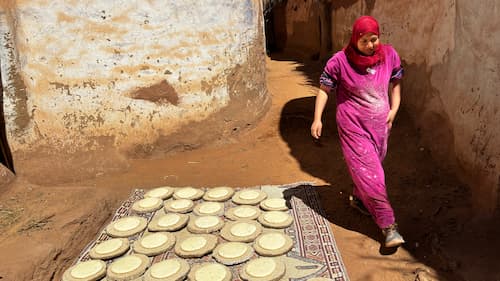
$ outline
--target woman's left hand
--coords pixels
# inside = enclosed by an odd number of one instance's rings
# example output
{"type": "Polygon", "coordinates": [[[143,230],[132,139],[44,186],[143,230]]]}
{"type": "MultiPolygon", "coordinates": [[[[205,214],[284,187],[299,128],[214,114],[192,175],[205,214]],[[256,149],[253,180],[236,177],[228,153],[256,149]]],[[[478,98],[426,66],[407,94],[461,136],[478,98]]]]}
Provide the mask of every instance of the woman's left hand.
{"type": "Polygon", "coordinates": [[[390,129],[392,128],[392,124],[394,120],[396,115],[396,111],[390,110],[388,115],[387,118],[386,123],[388,124],[388,128],[390,129]]]}

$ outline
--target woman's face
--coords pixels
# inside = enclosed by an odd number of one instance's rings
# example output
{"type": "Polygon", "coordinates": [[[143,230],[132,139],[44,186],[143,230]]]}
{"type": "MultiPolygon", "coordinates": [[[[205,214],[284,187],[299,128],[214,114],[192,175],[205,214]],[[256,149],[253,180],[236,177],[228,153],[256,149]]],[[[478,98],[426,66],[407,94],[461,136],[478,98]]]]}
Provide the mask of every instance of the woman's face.
{"type": "Polygon", "coordinates": [[[379,44],[379,38],[376,34],[370,33],[366,33],[358,40],[357,45],[358,50],[365,55],[370,56],[374,54],[374,52],[379,44]]]}

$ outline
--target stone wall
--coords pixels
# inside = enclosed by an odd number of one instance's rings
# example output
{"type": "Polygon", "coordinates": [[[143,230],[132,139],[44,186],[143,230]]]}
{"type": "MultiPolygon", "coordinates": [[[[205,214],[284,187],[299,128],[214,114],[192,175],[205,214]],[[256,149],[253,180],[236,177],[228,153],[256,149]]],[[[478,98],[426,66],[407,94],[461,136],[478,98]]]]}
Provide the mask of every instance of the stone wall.
{"type": "Polygon", "coordinates": [[[262,19],[262,2],[257,0],[149,1],[81,1],[11,0],[0,3],[0,54],[6,126],[17,172],[29,176],[53,174],[63,180],[65,170],[76,169],[76,177],[84,177],[126,167],[128,157],[146,157],[176,149],[189,149],[224,136],[257,120],[267,110],[268,98],[265,85],[265,58],[262,19]]]}
{"type": "Polygon", "coordinates": [[[333,1],[331,9],[333,47],[338,50],[348,42],[353,21],[360,15],[369,14],[377,18],[381,25],[381,41],[391,44],[398,50],[406,70],[402,95],[404,108],[410,113],[421,134],[423,142],[431,151],[436,160],[445,164],[456,165],[459,174],[470,185],[475,205],[480,212],[489,214],[499,206],[500,172],[500,100],[499,96],[500,80],[500,34],[497,27],[500,22],[500,4],[494,0],[486,0],[479,3],[461,0],[420,1],[416,5],[414,1],[333,1]]]}

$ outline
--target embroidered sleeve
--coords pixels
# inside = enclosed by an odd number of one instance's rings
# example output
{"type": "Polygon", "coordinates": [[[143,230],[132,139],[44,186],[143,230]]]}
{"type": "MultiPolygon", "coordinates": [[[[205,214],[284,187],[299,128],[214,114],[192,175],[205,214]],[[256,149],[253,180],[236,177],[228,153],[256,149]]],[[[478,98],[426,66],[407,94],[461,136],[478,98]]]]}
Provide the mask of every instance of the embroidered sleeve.
{"type": "Polygon", "coordinates": [[[391,82],[395,80],[401,80],[404,74],[404,70],[402,66],[398,66],[400,67],[397,67],[392,71],[390,80],[391,82]]]}
{"type": "Polygon", "coordinates": [[[331,90],[336,88],[337,84],[337,81],[336,81],[325,71],[324,70],[320,77],[320,84],[323,85],[331,91],[331,90]]]}

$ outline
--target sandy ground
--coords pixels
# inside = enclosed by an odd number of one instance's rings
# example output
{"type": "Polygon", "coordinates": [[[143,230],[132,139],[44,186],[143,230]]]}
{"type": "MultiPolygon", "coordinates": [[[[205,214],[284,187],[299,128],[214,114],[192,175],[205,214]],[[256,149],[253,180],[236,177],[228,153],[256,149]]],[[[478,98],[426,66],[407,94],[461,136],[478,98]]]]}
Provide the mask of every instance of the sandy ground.
{"type": "Polygon", "coordinates": [[[390,251],[381,247],[382,235],[370,218],[359,214],[348,206],[348,196],[352,187],[341,155],[335,128],[332,103],[325,117],[325,132],[320,142],[314,142],[309,134],[316,89],[321,63],[297,63],[276,58],[267,61],[268,75],[268,88],[272,97],[272,106],[264,118],[247,130],[236,133],[222,143],[211,144],[195,150],[174,153],[163,159],[131,161],[127,171],[108,175],[99,175],[94,179],[71,184],[39,185],[37,179],[17,178],[14,182],[0,188],[0,280],[59,280],[63,272],[109,220],[112,213],[134,188],[149,188],[164,185],[210,187],[222,185],[240,187],[268,184],[282,184],[300,181],[313,181],[317,184],[323,205],[351,280],[467,280],[500,281],[499,259],[497,252],[500,247],[499,219],[494,217],[478,219],[472,211],[467,187],[458,181],[449,168],[434,162],[428,150],[419,144],[419,132],[415,130],[403,108],[394,124],[387,158],[385,162],[388,190],[403,234],[408,242],[403,247],[390,251]]]}

